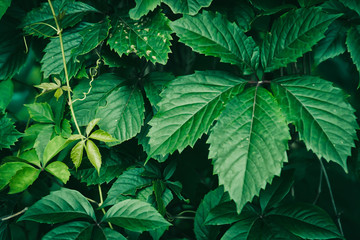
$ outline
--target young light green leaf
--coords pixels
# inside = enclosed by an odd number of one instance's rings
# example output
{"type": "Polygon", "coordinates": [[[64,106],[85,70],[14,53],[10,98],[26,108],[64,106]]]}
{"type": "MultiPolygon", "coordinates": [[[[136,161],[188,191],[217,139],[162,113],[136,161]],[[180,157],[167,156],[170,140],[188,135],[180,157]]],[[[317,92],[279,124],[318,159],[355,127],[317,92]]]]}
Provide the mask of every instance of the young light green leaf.
{"type": "Polygon", "coordinates": [[[299,138],[304,141],[308,149],[313,151],[319,158],[324,158],[328,161],[333,161],[341,165],[347,172],[347,165],[346,163],[347,157],[351,155],[351,148],[355,147],[354,140],[357,139],[356,130],[359,128],[353,111],[355,111],[347,101],[344,92],[340,89],[332,86],[332,83],[317,77],[307,76],[302,77],[288,77],[275,80],[271,87],[289,123],[293,123],[299,133],[299,138]]]}
{"type": "Polygon", "coordinates": [[[40,159],[39,159],[35,149],[33,149],[26,151],[22,152],[19,156],[20,159],[25,160],[25,161],[38,167],[41,168],[41,164],[40,159]]]}
{"type": "MultiPolygon", "coordinates": [[[[40,130],[36,136],[33,147],[34,147],[36,152],[39,159],[41,159],[43,158],[43,154],[46,147],[54,133],[54,125],[52,124],[42,124],[38,126],[40,129],[40,130]]],[[[37,130],[36,128],[33,130],[37,130]]]]}
{"type": "Polygon", "coordinates": [[[73,134],[75,135],[71,135],[67,140],[68,141],[74,141],[79,140],[83,138],[83,136],[79,134],[73,134]]]}
{"type": "MultiPolygon", "coordinates": [[[[360,45],[359,47],[360,41],[360,26],[358,25],[350,28],[347,35],[346,43],[348,51],[358,71],[359,73],[360,71],[360,45]]],[[[359,88],[360,86],[360,81],[358,87],[359,88]]]]}
{"type": "Polygon", "coordinates": [[[47,145],[45,148],[42,161],[44,167],[45,165],[55,156],[67,146],[71,141],[68,140],[60,136],[55,136],[47,145]]]}
{"type": "Polygon", "coordinates": [[[164,219],[150,204],[136,199],[127,199],[115,205],[109,209],[102,220],[102,221],[109,222],[129,230],[139,232],[153,230],[158,228],[170,226],[171,224],[164,219]]]}
{"type": "Polygon", "coordinates": [[[99,174],[99,172],[101,167],[101,156],[100,152],[98,148],[93,141],[89,140],[87,140],[86,143],[85,148],[88,158],[90,162],[95,168],[99,174]]]}
{"type": "Polygon", "coordinates": [[[89,136],[89,138],[97,140],[104,142],[113,142],[118,140],[114,138],[110,135],[110,134],[100,129],[95,131],[89,136]]]}
{"type": "Polygon", "coordinates": [[[100,118],[96,118],[92,120],[88,123],[88,124],[86,128],[86,136],[90,136],[89,135],[93,129],[99,122],[101,120],[100,118]]]}
{"type": "Polygon", "coordinates": [[[164,155],[172,153],[176,150],[180,152],[190,144],[191,148],[202,134],[207,132],[213,122],[217,118],[227,102],[235,95],[241,92],[246,82],[242,79],[224,72],[216,71],[205,71],[203,72],[197,72],[194,74],[180,77],[168,84],[167,88],[163,91],[161,95],[163,99],[159,104],[160,110],[149,123],[152,127],[148,133],[150,148],[150,152],[148,158],[158,155],[164,155]]]}
{"type": "Polygon", "coordinates": [[[136,4],[136,5],[134,8],[130,9],[129,14],[130,18],[137,20],[141,18],[142,16],[146,15],[149,11],[153,11],[161,2],[161,0],[135,0],[136,4]]]}
{"type": "Polygon", "coordinates": [[[255,72],[258,67],[259,61],[259,48],[251,37],[247,37],[241,28],[239,28],[237,24],[229,22],[224,16],[219,13],[215,13],[204,11],[202,13],[193,17],[189,16],[185,16],[171,23],[172,28],[180,38],[179,41],[191,47],[195,51],[210,56],[219,57],[222,62],[234,64],[239,66],[244,70],[244,74],[250,74],[255,72]]]}
{"type": "Polygon", "coordinates": [[[340,233],[336,226],[333,222],[331,218],[325,211],[314,205],[308,204],[296,203],[294,204],[286,205],[276,208],[269,212],[267,217],[269,221],[280,225],[289,231],[293,234],[304,239],[331,239],[338,238],[343,239],[343,237],[340,233]]]}
{"type": "Polygon", "coordinates": [[[230,196],[235,202],[239,213],[245,204],[259,194],[260,190],[265,187],[266,183],[271,182],[274,176],[280,174],[283,163],[287,161],[286,151],[288,146],[287,142],[291,139],[286,122],[274,97],[265,88],[257,87],[250,88],[230,101],[225,109],[220,116],[218,121],[212,130],[208,142],[210,146],[209,158],[213,158],[214,173],[219,175],[219,184],[224,185],[225,190],[229,192],[230,196]]]}
{"type": "Polygon", "coordinates": [[[59,161],[55,161],[46,166],[45,170],[53,175],[59,179],[65,184],[66,184],[69,179],[71,174],[70,173],[68,167],[65,163],[59,161]]]}
{"type": "Polygon", "coordinates": [[[85,141],[83,140],[81,141],[79,141],[72,149],[70,155],[70,157],[72,161],[73,162],[76,169],[80,166],[82,161],[83,155],[83,151],[85,147],[85,141]]]}
{"type": "Polygon", "coordinates": [[[0,190],[1,190],[9,184],[11,180],[16,174],[19,171],[26,167],[27,167],[31,166],[23,162],[9,162],[2,164],[0,167],[0,190]]]}
{"type": "Polygon", "coordinates": [[[313,7],[311,8],[304,8],[290,11],[282,16],[273,23],[271,30],[265,38],[262,49],[262,63],[266,73],[285,66],[289,63],[294,62],[305,53],[311,50],[312,47],[320,40],[324,37],[324,33],[332,22],[341,15],[330,15],[322,12],[320,8],[313,7]]]}
{"type": "Polygon", "coordinates": [[[88,222],[78,221],[74,221],[76,222],[71,222],[60,226],[53,229],[46,234],[42,239],[43,240],[77,240],[82,239],[86,240],[91,239],[92,234],[92,230],[94,225],[88,222]]]}
{"type": "Polygon", "coordinates": [[[11,80],[9,79],[10,80],[0,81],[0,111],[3,111],[3,113],[10,102],[12,98],[14,91],[14,86],[11,80]]]}
{"type": "Polygon", "coordinates": [[[16,173],[12,178],[10,181],[9,185],[10,189],[8,193],[13,194],[21,192],[27,189],[38,177],[41,171],[41,170],[28,165],[20,170],[16,172],[16,173]]]}
{"type": "Polygon", "coordinates": [[[43,223],[53,224],[58,223],[69,221],[73,219],[80,218],[87,218],[96,221],[95,215],[94,211],[92,207],[85,197],[80,193],[78,191],[64,188],[60,190],[51,192],[50,194],[44,197],[33,205],[20,217],[18,221],[22,221],[27,220],[43,223]]]}
{"type": "Polygon", "coordinates": [[[170,52],[170,40],[172,39],[171,35],[172,31],[168,25],[170,21],[165,15],[157,11],[143,18],[139,21],[135,21],[126,16],[119,17],[113,26],[113,28],[108,41],[107,41],[111,49],[115,50],[120,56],[124,55],[128,55],[131,53],[135,53],[138,57],[143,57],[147,60],[153,63],[159,63],[165,65],[168,59],[168,55],[170,52]]]}
{"type": "Polygon", "coordinates": [[[11,4],[11,0],[2,0],[0,3],[0,20],[2,17],[3,16],[10,5],[11,4]]]}
{"type": "Polygon", "coordinates": [[[29,113],[31,118],[35,121],[42,123],[52,123],[54,122],[54,118],[52,110],[49,104],[47,103],[35,103],[31,104],[25,104],[25,107],[27,107],[29,113]]]}
{"type": "Polygon", "coordinates": [[[1,141],[0,142],[0,149],[6,148],[10,148],[22,135],[21,133],[16,130],[14,125],[11,119],[6,117],[6,115],[0,115],[0,127],[1,125],[0,132],[0,137],[1,141]]]}
{"type": "Polygon", "coordinates": [[[207,7],[211,5],[212,0],[163,0],[163,2],[167,4],[171,9],[174,13],[186,14],[191,15],[196,15],[202,7],[207,7]]]}

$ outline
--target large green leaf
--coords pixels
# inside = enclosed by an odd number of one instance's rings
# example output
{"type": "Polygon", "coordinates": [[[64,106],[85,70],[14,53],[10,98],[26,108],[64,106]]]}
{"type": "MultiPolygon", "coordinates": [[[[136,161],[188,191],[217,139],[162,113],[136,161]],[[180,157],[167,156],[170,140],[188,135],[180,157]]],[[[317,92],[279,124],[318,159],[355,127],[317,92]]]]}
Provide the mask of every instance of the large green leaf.
{"type": "Polygon", "coordinates": [[[323,210],[313,205],[296,203],[296,204],[285,205],[278,208],[276,208],[269,212],[267,217],[269,221],[280,225],[295,235],[300,237],[304,239],[324,239],[343,238],[340,233],[336,226],[333,222],[329,215],[323,210]]]}
{"type": "Polygon", "coordinates": [[[54,122],[54,118],[53,113],[49,104],[47,103],[35,103],[31,104],[26,104],[25,107],[27,107],[28,110],[31,118],[35,121],[42,123],[52,123],[54,122]]]}
{"type": "Polygon", "coordinates": [[[29,165],[25,163],[21,162],[9,162],[2,164],[0,167],[0,190],[1,190],[9,184],[11,180],[16,174],[19,171],[26,167],[29,167],[29,165]]]}
{"type": "Polygon", "coordinates": [[[136,6],[132,9],[129,11],[129,15],[132,19],[137,20],[141,18],[141,17],[145,15],[150,11],[154,10],[160,4],[162,0],[135,0],[136,4],[136,6]]]}
{"type": "Polygon", "coordinates": [[[238,212],[240,212],[243,206],[255,196],[259,194],[260,190],[265,187],[266,183],[271,182],[274,176],[280,174],[283,163],[287,161],[287,141],[291,139],[286,122],[274,97],[265,89],[257,86],[248,89],[243,93],[233,99],[222,113],[212,131],[208,140],[210,144],[210,150],[209,157],[213,159],[214,171],[219,177],[219,184],[224,185],[225,190],[229,192],[230,196],[236,203],[238,212]]]}
{"type": "Polygon", "coordinates": [[[180,41],[189,46],[195,51],[206,55],[218,57],[220,58],[222,62],[238,65],[244,68],[244,73],[249,74],[255,72],[258,67],[259,61],[259,49],[254,40],[246,35],[237,24],[229,22],[224,16],[219,13],[215,13],[204,11],[202,13],[193,17],[189,16],[185,16],[176,21],[172,22],[171,26],[176,33],[180,37],[180,41]]]}
{"type": "Polygon", "coordinates": [[[216,71],[205,71],[203,72],[197,72],[194,74],[180,77],[169,83],[167,87],[161,94],[163,98],[159,104],[159,111],[149,123],[152,126],[148,134],[150,147],[150,151],[149,158],[158,155],[165,155],[168,153],[173,153],[176,149],[180,152],[189,145],[193,147],[198,138],[208,131],[213,122],[217,118],[227,102],[235,95],[241,92],[246,82],[242,79],[224,72],[216,71]]]}
{"type": "Polygon", "coordinates": [[[212,0],[163,0],[163,2],[167,4],[171,9],[174,13],[186,14],[193,15],[197,14],[199,10],[203,7],[207,7],[211,5],[212,0]]]}
{"type": "Polygon", "coordinates": [[[1,1],[0,2],[0,20],[2,17],[3,16],[10,5],[11,4],[11,0],[3,0],[1,1]]]}
{"type": "Polygon", "coordinates": [[[63,188],[60,190],[51,192],[50,195],[44,197],[33,205],[22,215],[18,221],[28,220],[43,223],[47,223],[51,224],[65,222],[73,219],[80,218],[88,218],[92,219],[96,221],[94,210],[90,204],[87,200],[82,194],[77,191],[69,189],[63,188]]]}
{"type": "MultiPolygon", "coordinates": [[[[84,100],[75,101],[74,105],[75,113],[80,126],[85,126],[92,120],[96,118],[102,118],[98,124],[100,128],[113,136],[121,142],[129,139],[135,136],[141,129],[144,118],[144,104],[141,92],[136,86],[130,86],[124,79],[112,74],[104,74],[97,78],[93,83],[93,88],[84,100]]],[[[84,92],[87,93],[89,88],[88,83],[84,82],[74,89],[74,98],[82,98],[84,92]]]]}
{"type": "Polygon", "coordinates": [[[285,66],[289,63],[294,62],[305,53],[311,50],[312,46],[324,37],[324,33],[331,22],[341,15],[330,15],[323,12],[318,8],[312,7],[314,8],[304,8],[290,11],[282,16],[273,23],[270,33],[268,33],[262,47],[262,58],[261,58],[263,66],[266,72],[269,72],[285,66]]]}
{"type": "Polygon", "coordinates": [[[82,239],[85,240],[90,240],[91,238],[92,233],[93,225],[88,222],[78,221],[74,221],[76,222],[71,222],[60,226],[55,228],[47,233],[42,239],[43,240],[78,240],[82,239]]]}
{"type": "MultiPolygon", "coordinates": [[[[23,21],[23,25],[24,29],[28,34],[32,34],[36,36],[43,37],[47,37],[56,34],[56,31],[52,28],[44,24],[49,24],[56,28],[55,22],[48,2],[44,2],[40,8],[34,9],[27,14],[23,21]]],[[[76,23],[80,22],[83,16],[91,12],[97,12],[99,11],[92,7],[91,6],[79,1],[69,0],[56,0],[52,2],[56,16],[62,15],[59,22],[61,28],[64,29],[70,26],[74,26],[76,23]]]]}
{"type": "Polygon", "coordinates": [[[11,80],[9,78],[8,80],[0,82],[0,111],[5,111],[6,108],[10,102],[12,98],[14,91],[14,86],[11,80]]]}
{"type": "Polygon", "coordinates": [[[129,230],[139,232],[157,229],[158,228],[170,226],[171,224],[164,219],[150,204],[136,199],[127,199],[115,205],[108,210],[104,217],[102,221],[110,222],[114,224],[129,230]]]}
{"type": "MultiPolygon", "coordinates": [[[[360,73],[360,30],[360,25],[358,25],[350,28],[347,35],[346,43],[348,51],[350,54],[353,61],[353,62],[357,68],[357,69],[360,73]]],[[[360,87],[360,82],[359,85],[360,87]]]]}
{"type": "Polygon", "coordinates": [[[41,171],[41,170],[28,165],[20,170],[16,172],[16,173],[12,178],[10,181],[9,185],[10,189],[8,193],[13,194],[21,192],[27,189],[38,177],[41,171]]]}
{"type": "Polygon", "coordinates": [[[129,55],[130,53],[134,53],[140,57],[144,57],[145,59],[154,63],[166,64],[170,50],[171,30],[169,26],[169,20],[165,15],[157,11],[149,16],[145,17],[138,21],[133,20],[126,16],[119,17],[113,24],[113,28],[108,41],[107,41],[111,49],[115,50],[120,56],[125,55],[129,55]]]}
{"type": "Polygon", "coordinates": [[[4,148],[9,148],[20,138],[22,134],[16,130],[14,125],[11,119],[6,117],[6,115],[0,115],[0,127],[1,125],[0,132],[0,140],[1,138],[0,145],[0,150],[4,148]]]}
{"type": "Polygon", "coordinates": [[[299,133],[299,138],[304,141],[308,149],[312,150],[319,158],[324,158],[328,161],[333,161],[341,165],[347,172],[347,166],[346,161],[348,156],[351,155],[351,148],[355,146],[354,139],[357,139],[356,132],[358,125],[354,114],[354,110],[346,100],[344,92],[340,89],[332,86],[332,83],[316,77],[306,76],[302,77],[292,77],[277,79],[271,86],[274,93],[289,123],[293,123],[299,133]]]}

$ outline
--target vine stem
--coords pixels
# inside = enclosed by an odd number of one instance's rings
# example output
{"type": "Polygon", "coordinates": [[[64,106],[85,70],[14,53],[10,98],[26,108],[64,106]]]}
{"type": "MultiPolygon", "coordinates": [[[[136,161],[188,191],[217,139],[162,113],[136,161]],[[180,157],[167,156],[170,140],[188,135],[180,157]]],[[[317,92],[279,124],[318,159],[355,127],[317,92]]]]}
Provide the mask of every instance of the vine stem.
{"type": "Polygon", "coordinates": [[[76,128],[79,134],[82,135],[74,112],[71,95],[71,89],[69,81],[68,73],[66,63],[66,61],[64,49],[62,35],[62,29],[61,29],[57,20],[57,17],[54,10],[51,0],[48,0],[49,5],[51,9],[52,14],[55,22],[57,31],[57,35],[59,36],[59,40],[61,49],[63,63],[64,67],[64,71],[66,82],[67,87],[68,89],[67,94],[68,92],[68,103],[70,108],[71,114],[73,118],[76,128]]]}
{"type": "Polygon", "coordinates": [[[15,217],[22,214],[29,209],[26,207],[24,209],[18,212],[7,217],[2,218],[1,221],[5,221],[15,217]]]}
{"type": "Polygon", "coordinates": [[[342,226],[339,214],[337,210],[333,194],[330,182],[325,168],[323,164],[321,159],[319,159],[322,171],[323,171],[324,177],[326,181],[328,187],[331,200],[333,206],[334,212],[336,216],[340,232],[342,236],[344,235],[343,232],[342,226]]]}
{"type": "MultiPolygon", "coordinates": [[[[99,202],[98,206],[101,207],[103,203],[103,198],[101,186],[102,185],[98,184],[98,189],[99,193],[100,203],[99,202]]],[[[113,229],[113,227],[111,223],[109,221],[108,224],[111,229],[113,229]]],[[[106,214],[106,212],[104,208],[101,209],[104,215],[106,214]]]]}

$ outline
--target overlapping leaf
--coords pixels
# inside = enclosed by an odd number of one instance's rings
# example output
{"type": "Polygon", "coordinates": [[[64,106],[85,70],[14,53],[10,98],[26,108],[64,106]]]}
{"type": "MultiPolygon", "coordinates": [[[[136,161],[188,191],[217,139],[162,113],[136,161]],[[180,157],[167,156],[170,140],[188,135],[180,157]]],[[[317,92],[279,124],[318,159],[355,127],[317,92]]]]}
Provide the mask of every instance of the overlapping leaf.
{"type": "Polygon", "coordinates": [[[333,161],[341,165],[347,172],[347,166],[346,162],[347,158],[351,153],[351,148],[355,147],[354,140],[357,139],[356,132],[358,125],[354,114],[354,110],[346,100],[344,92],[340,89],[332,86],[332,83],[316,77],[306,76],[302,77],[291,77],[278,79],[271,85],[274,93],[289,123],[293,123],[299,133],[300,139],[304,141],[308,149],[312,150],[319,158],[324,158],[328,161],[333,161]]]}
{"type": "Polygon", "coordinates": [[[184,14],[193,15],[197,14],[199,10],[203,7],[207,7],[211,5],[212,0],[163,0],[163,2],[167,4],[171,9],[174,13],[179,13],[184,14]]]}
{"type": "Polygon", "coordinates": [[[136,4],[136,6],[132,9],[129,11],[129,15],[132,19],[137,20],[141,18],[141,17],[145,15],[150,11],[154,10],[161,2],[161,0],[135,0],[136,4]]]}
{"type": "Polygon", "coordinates": [[[254,40],[246,35],[237,24],[229,22],[224,16],[219,13],[215,13],[205,11],[193,17],[187,16],[173,22],[172,22],[171,26],[176,33],[180,37],[180,41],[189,46],[195,51],[203,54],[220,58],[222,62],[238,65],[243,68],[246,75],[256,71],[259,61],[259,49],[254,40]]]}
{"type": "Polygon", "coordinates": [[[197,140],[202,134],[207,132],[213,122],[219,115],[225,104],[235,95],[241,92],[246,82],[239,78],[225,72],[213,71],[205,71],[203,72],[197,72],[194,74],[180,77],[168,84],[167,88],[160,94],[163,98],[159,104],[160,110],[148,124],[152,126],[148,134],[150,147],[150,151],[149,158],[156,155],[164,155],[172,153],[176,150],[180,152],[189,145],[193,146],[197,140]]]}
{"type": "Polygon", "coordinates": [[[217,123],[213,129],[208,140],[210,144],[210,150],[209,157],[213,159],[214,171],[219,177],[219,184],[224,185],[225,190],[229,192],[230,196],[236,203],[238,212],[240,212],[243,206],[255,196],[259,194],[260,190],[265,187],[267,182],[271,182],[274,176],[280,174],[283,163],[287,161],[286,148],[287,150],[287,142],[290,138],[286,122],[274,97],[266,90],[260,87],[254,87],[247,90],[233,99],[222,113],[217,123]]]}
{"type": "Polygon", "coordinates": [[[52,123],[54,122],[54,118],[53,113],[49,104],[47,103],[32,103],[34,104],[30,104],[24,105],[27,107],[31,118],[36,121],[42,123],[52,123]]]}
{"type": "Polygon", "coordinates": [[[111,49],[115,50],[120,56],[125,55],[129,55],[130,53],[134,53],[140,57],[144,57],[145,59],[154,63],[166,64],[170,50],[171,30],[169,26],[168,27],[170,21],[160,12],[155,12],[152,14],[142,18],[138,21],[134,21],[127,16],[121,16],[113,23],[113,27],[109,39],[107,41],[111,49]]]}
{"type": "Polygon", "coordinates": [[[270,32],[266,37],[263,44],[261,58],[263,66],[266,72],[269,72],[285,66],[289,63],[294,62],[305,53],[311,50],[312,46],[324,37],[324,33],[333,20],[334,20],[341,15],[330,15],[323,12],[318,8],[312,7],[314,8],[304,8],[290,11],[282,16],[273,24],[270,32]]]}
{"type": "Polygon", "coordinates": [[[9,184],[10,189],[8,193],[13,194],[21,192],[27,189],[38,177],[41,171],[42,170],[33,167],[29,165],[27,165],[27,166],[16,172],[16,173],[12,178],[9,184]]]}
{"type": "Polygon", "coordinates": [[[74,222],[71,222],[55,228],[47,233],[42,239],[45,240],[61,240],[65,239],[70,240],[86,239],[91,239],[93,225],[88,222],[78,221],[74,222]]]}
{"type": "Polygon", "coordinates": [[[0,115],[0,127],[1,125],[0,132],[0,140],[1,138],[0,145],[0,149],[6,148],[10,148],[21,136],[21,133],[16,130],[14,125],[11,119],[7,118],[6,115],[0,115]]]}
{"type": "MultiPolygon", "coordinates": [[[[356,66],[358,71],[360,72],[360,44],[360,25],[356,26],[353,26],[348,32],[347,38],[346,41],[347,48],[355,65],[356,66]]],[[[360,87],[360,82],[359,85],[360,87]]]]}

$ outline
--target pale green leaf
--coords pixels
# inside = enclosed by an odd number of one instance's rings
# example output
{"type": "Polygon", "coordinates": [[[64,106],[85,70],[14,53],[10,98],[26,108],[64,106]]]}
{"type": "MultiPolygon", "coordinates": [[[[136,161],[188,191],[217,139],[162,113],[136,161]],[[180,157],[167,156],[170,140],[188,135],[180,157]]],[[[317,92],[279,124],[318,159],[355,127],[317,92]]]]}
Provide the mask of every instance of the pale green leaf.
{"type": "Polygon", "coordinates": [[[325,211],[314,205],[309,204],[305,204],[295,203],[296,204],[284,205],[274,209],[268,213],[268,220],[272,222],[280,225],[295,235],[304,239],[324,239],[343,238],[340,233],[336,226],[333,222],[331,218],[325,211]]]}
{"type": "Polygon", "coordinates": [[[170,52],[170,40],[172,39],[171,35],[172,31],[168,25],[170,21],[165,15],[158,11],[137,21],[135,21],[126,16],[119,17],[113,24],[113,28],[107,42],[112,50],[115,50],[120,56],[135,53],[138,57],[143,57],[150,62],[155,63],[166,64],[168,59],[168,55],[170,52]]]}
{"type": "Polygon", "coordinates": [[[70,240],[78,240],[82,239],[87,240],[91,239],[92,234],[93,224],[86,222],[81,221],[77,221],[75,222],[71,222],[60,226],[55,228],[50,231],[44,236],[43,236],[42,240],[65,240],[63,239],[70,240]]]}
{"type": "Polygon", "coordinates": [[[217,118],[227,102],[235,95],[241,92],[246,82],[242,79],[224,72],[216,71],[206,71],[202,72],[197,72],[194,74],[180,77],[169,83],[167,87],[161,94],[163,98],[159,104],[160,110],[148,124],[152,126],[148,134],[150,147],[150,152],[148,158],[158,155],[164,155],[172,153],[176,150],[180,152],[189,145],[192,147],[200,136],[208,131],[213,122],[217,118]]]}
{"type": "Polygon", "coordinates": [[[330,15],[322,12],[320,8],[313,7],[311,8],[304,8],[290,11],[283,15],[273,23],[271,30],[267,35],[264,41],[262,49],[262,63],[266,73],[285,66],[289,63],[294,62],[305,53],[311,50],[312,47],[320,40],[324,37],[324,33],[332,22],[341,15],[330,15]]]}
{"type": "Polygon", "coordinates": [[[104,217],[102,221],[110,222],[114,224],[129,230],[139,232],[157,229],[158,228],[170,226],[171,224],[164,219],[150,204],[136,199],[127,199],[115,205],[108,210],[104,217]]]}
{"type": "Polygon", "coordinates": [[[86,136],[90,136],[89,135],[93,129],[99,122],[101,120],[100,118],[96,118],[96,119],[91,120],[88,124],[86,128],[86,136]]]}
{"type": "Polygon", "coordinates": [[[16,172],[16,173],[12,178],[10,181],[9,185],[10,189],[8,193],[13,194],[21,192],[27,189],[38,177],[41,171],[40,169],[37,169],[29,165],[20,170],[16,172]]]}
{"type": "Polygon", "coordinates": [[[163,0],[135,0],[136,4],[136,6],[129,11],[129,15],[131,19],[137,20],[141,18],[142,16],[146,15],[149,11],[153,11],[161,2],[163,0]]]}
{"type": "Polygon", "coordinates": [[[26,167],[27,167],[31,166],[23,162],[8,162],[3,164],[0,167],[0,190],[7,186],[10,182],[10,181],[16,173],[26,167]]]}
{"type": "Polygon", "coordinates": [[[87,140],[86,143],[85,148],[87,155],[88,158],[91,164],[94,166],[98,173],[99,173],[101,166],[101,156],[100,152],[98,148],[93,141],[89,140],[87,140]]]}
{"type": "MultiPolygon", "coordinates": [[[[21,150],[24,151],[34,148],[36,140],[41,131],[43,131],[45,127],[46,128],[53,128],[54,125],[52,124],[33,124],[28,128],[26,129],[23,137],[21,143],[21,150]]],[[[48,143],[44,143],[45,145],[48,143]]]]}
{"type": "Polygon", "coordinates": [[[198,13],[201,8],[210,6],[212,0],[163,0],[163,2],[167,4],[171,9],[174,13],[186,14],[190,15],[194,15],[198,13]]]}
{"type": "Polygon", "coordinates": [[[256,72],[259,62],[259,48],[251,37],[246,36],[243,30],[238,25],[227,20],[224,16],[219,13],[215,13],[205,11],[193,17],[189,16],[185,16],[171,23],[171,26],[176,33],[180,37],[179,41],[191,47],[195,51],[210,56],[219,57],[222,62],[234,64],[239,66],[244,70],[244,74],[250,74],[256,72]]]}
{"type": "MultiPolygon", "coordinates": [[[[98,124],[100,128],[113,136],[121,142],[125,141],[133,137],[140,132],[144,117],[144,101],[140,90],[135,86],[129,86],[125,80],[113,74],[103,74],[95,80],[94,79],[92,91],[87,96],[85,100],[75,102],[74,105],[75,113],[80,126],[85,126],[92,120],[95,118],[101,118],[101,120],[98,124]]],[[[81,98],[83,92],[87,92],[89,87],[87,83],[84,83],[79,85],[74,91],[74,98],[81,98]]]]}
{"type": "Polygon", "coordinates": [[[41,158],[42,160],[44,151],[51,138],[54,133],[54,125],[50,124],[42,124],[38,127],[42,127],[36,136],[33,147],[34,147],[37,155],[40,160],[41,158]]]}
{"type": "Polygon", "coordinates": [[[60,136],[56,136],[49,142],[45,148],[42,161],[44,167],[54,156],[55,156],[67,146],[71,141],[69,141],[60,136]]]}
{"type": "Polygon", "coordinates": [[[209,157],[213,159],[214,173],[218,175],[220,185],[224,185],[225,190],[229,192],[230,196],[235,202],[239,213],[245,204],[259,194],[260,190],[265,187],[266,183],[271,182],[274,176],[280,174],[283,163],[288,161],[286,152],[290,136],[286,122],[275,99],[268,91],[261,87],[252,87],[236,97],[230,102],[220,116],[209,137],[210,149],[209,157]]]}
{"type": "Polygon", "coordinates": [[[347,165],[346,163],[347,157],[351,155],[351,148],[355,147],[354,140],[357,139],[356,130],[359,128],[354,114],[354,110],[346,100],[344,92],[340,89],[332,86],[332,83],[317,77],[306,76],[302,77],[292,77],[277,79],[271,86],[274,93],[289,123],[293,123],[299,133],[299,138],[304,141],[308,149],[313,151],[319,158],[324,158],[328,161],[333,161],[341,165],[347,172],[347,165]]]}
{"type": "Polygon", "coordinates": [[[113,142],[118,140],[116,139],[115,139],[108,133],[100,129],[95,131],[89,136],[89,138],[97,140],[104,142],[113,142]]]}
{"type": "Polygon", "coordinates": [[[25,151],[20,154],[19,157],[20,158],[31,164],[32,164],[40,168],[41,167],[41,163],[39,159],[35,149],[30,149],[32,150],[25,151]]]}
{"type": "Polygon", "coordinates": [[[71,174],[70,173],[68,167],[65,163],[58,161],[56,161],[51,163],[47,166],[46,166],[45,170],[53,175],[59,179],[65,184],[66,184],[69,179],[71,174]]]}
{"type": "Polygon", "coordinates": [[[72,149],[70,155],[70,157],[72,161],[73,162],[76,169],[80,166],[82,161],[83,155],[83,151],[85,147],[85,141],[83,140],[81,141],[79,141],[72,149]]]}
{"type": "MultiPolygon", "coordinates": [[[[358,25],[350,28],[347,35],[346,43],[348,51],[359,73],[360,71],[360,29],[360,25],[358,25]]],[[[360,87],[360,82],[359,85],[360,87]]]]}
{"type": "Polygon", "coordinates": [[[360,16],[360,2],[357,0],[339,0],[340,2],[350,9],[353,10],[360,16]]]}
{"type": "Polygon", "coordinates": [[[75,134],[73,135],[72,135],[66,140],[71,141],[79,140],[83,138],[83,136],[79,134],[75,134]]]}
{"type": "Polygon", "coordinates": [[[5,111],[6,108],[10,102],[12,98],[14,91],[14,86],[11,80],[10,79],[5,81],[0,81],[0,111],[5,111]]]}
{"type": "Polygon", "coordinates": [[[54,122],[54,118],[52,110],[49,104],[47,103],[34,103],[32,104],[25,104],[25,105],[27,108],[31,118],[35,121],[42,123],[52,123],[54,122]]]}
{"type": "Polygon", "coordinates": [[[60,190],[51,192],[50,194],[44,197],[33,205],[22,215],[18,221],[30,220],[35,222],[52,224],[64,222],[74,219],[79,218],[87,218],[96,221],[94,210],[90,204],[87,200],[82,194],[77,191],[69,189],[63,188],[60,190]]]}
{"type": "Polygon", "coordinates": [[[62,88],[59,88],[55,91],[54,96],[57,100],[63,95],[63,91],[62,88]]]}
{"type": "Polygon", "coordinates": [[[318,64],[330,58],[336,57],[337,56],[345,52],[346,50],[345,42],[346,36],[346,26],[344,26],[341,22],[335,21],[329,26],[329,28],[325,33],[325,38],[322,39],[316,46],[314,50],[314,58],[315,64],[318,64]]]}
{"type": "Polygon", "coordinates": [[[1,125],[0,132],[0,140],[1,138],[0,145],[0,149],[6,148],[10,148],[21,136],[22,134],[16,130],[14,125],[11,119],[6,117],[6,115],[0,115],[0,127],[1,125]]]}
{"type": "Polygon", "coordinates": [[[11,0],[1,0],[0,3],[0,20],[5,13],[8,8],[11,4],[11,0]]]}

